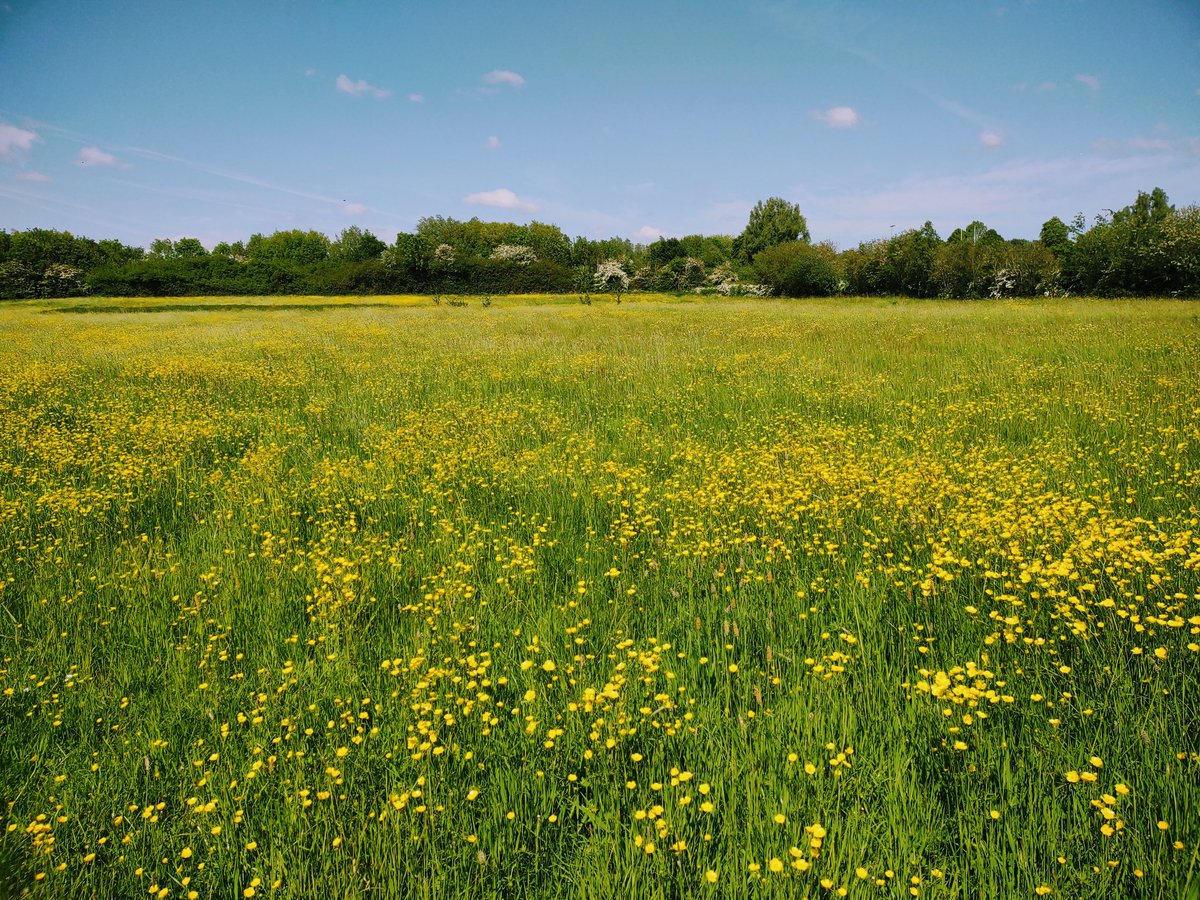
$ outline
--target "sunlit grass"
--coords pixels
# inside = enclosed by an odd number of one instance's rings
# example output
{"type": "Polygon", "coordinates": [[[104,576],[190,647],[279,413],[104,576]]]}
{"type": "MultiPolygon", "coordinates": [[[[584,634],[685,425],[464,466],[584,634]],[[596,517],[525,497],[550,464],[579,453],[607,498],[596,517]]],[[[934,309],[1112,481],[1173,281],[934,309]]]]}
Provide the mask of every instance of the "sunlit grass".
{"type": "Polygon", "coordinates": [[[1200,507],[1200,311],[1182,302],[741,301],[637,296],[570,297],[434,305],[431,298],[193,298],[41,301],[0,306],[0,794],[6,802],[0,889],[57,897],[398,896],[1181,897],[1200,885],[1200,507]]]}

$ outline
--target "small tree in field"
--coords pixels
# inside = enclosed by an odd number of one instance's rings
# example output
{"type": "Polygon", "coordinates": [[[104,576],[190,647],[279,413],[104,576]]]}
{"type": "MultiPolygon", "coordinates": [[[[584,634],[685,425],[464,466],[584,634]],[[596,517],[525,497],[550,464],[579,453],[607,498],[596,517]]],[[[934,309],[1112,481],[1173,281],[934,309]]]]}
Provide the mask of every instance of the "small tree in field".
{"type": "Polygon", "coordinates": [[[597,289],[603,291],[608,290],[615,291],[619,304],[623,292],[628,289],[630,281],[629,275],[618,260],[605,260],[598,265],[593,276],[593,281],[597,289]]]}

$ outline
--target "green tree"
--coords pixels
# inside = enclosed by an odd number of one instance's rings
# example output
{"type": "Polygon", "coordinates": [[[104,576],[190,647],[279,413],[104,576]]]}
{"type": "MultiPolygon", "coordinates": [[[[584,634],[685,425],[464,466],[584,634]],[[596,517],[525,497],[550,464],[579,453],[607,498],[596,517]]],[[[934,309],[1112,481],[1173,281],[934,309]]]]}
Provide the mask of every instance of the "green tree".
{"type": "Polygon", "coordinates": [[[748,224],[741,234],[735,239],[733,249],[736,257],[744,262],[752,262],[759,253],[768,248],[793,241],[810,242],[810,237],[806,220],[798,206],[777,197],[772,197],[765,201],[758,202],[750,213],[748,224]]]}
{"type": "Polygon", "coordinates": [[[433,259],[433,247],[427,239],[420,234],[397,233],[395,244],[387,251],[385,262],[400,278],[408,283],[423,283],[430,270],[433,259]]]}
{"type": "Polygon", "coordinates": [[[989,295],[996,271],[1002,267],[1002,259],[1007,245],[1001,234],[977,220],[962,228],[955,229],[938,250],[933,276],[936,292],[941,296],[963,298],[977,298],[989,295]]]}
{"type": "Polygon", "coordinates": [[[1039,237],[1040,243],[1062,261],[1069,255],[1071,248],[1071,229],[1059,217],[1052,217],[1042,225],[1039,237]]]}
{"type": "Polygon", "coordinates": [[[887,241],[880,239],[860,243],[857,248],[852,248],[842,252],[839,257],[839,262],[847,282],[848,293],[859,295],[872,295],[889,293],[885,278],[886,270],[887,241]]]}
{"type": "Polygon", "coordinates": [[[226,258],[240,262],[246,260],[246,250],[242,241],[237,241],[231,244],[227,242],[221,242],[214,246],[212,256],[226,258]]]}
{"type": "Polygon", "coordinates": [[[208,254],[200,241],[195,238],[185,237],[174,240],[166,238],[155,239],[151,244],[148,256],[155,259],[197,259],[206,257],[208,254]]]}
{"type": "Polygon", "coordinates": [[[888,240],[885,247],[882,276],[885,291],[912,297],[929,297],[937,294],[934,275],[938,250],[942,243],[939,236],[930,221],[926,221],[922,228],[908,230],[888,240]]]}
{"type": "Polygon", "coordinates": [[[352,262],[361,262],[377,258],[387,249],[387,245],[368,230],[361,229],[357,226],[352,226],[343,230],[330,247],[330,258],[352,262]]]}
{"type": "Polygon", "coordinates": [[[996,246],[1003,243],[1003,239],[1000,234],[977,219],[964,228],[955,229],[947,239],[946,243],[965,243],[975,247],[996,246]]]}
{"type": "Polygon", "coordinates": [[[52,265],[59,264],[87,270],[101,263],[105,256],[95,241],[82,237],[77,237],[66,231],[34,228],[23,231],[14,231],[9,235],[6,255],[8,259],[21,263],[40,273],[52,265]]]}
{"type": "Polygon", "coordinates": [[[251,260],[294,265],[303,267],[314,265],[328,258],[330,246],[330,240],[320,232],[296,230],[277,231],[268,237],[258,233],[251,237],[247,245],[247,253],[251,260]]]}
{"type": "Polygon", "coordinates": [[[111,264],[119,264],[131,262],[143,258],[146,252],[141,248],[129,246],[116,239],[103,239],[98,242],[98,247],[103,256],[102,263],[111,264]]]}
{"type": "MultiPolygon", "coordinates": [[[[416,234],[432,247],[446,245],[454,249],[456,255],[483,255],[486,247],[478,228],[473,228],[470,223],[443,216],[427,216],[418,220],[416,234]]],[[[478,224],[478,218],[473,221],[478,224]]]]}
{"type": "Polygon", "coordinates": [[[1168,280],[1167,289],[1174,294],[1190,297],[1200,296],[1200,206],[1191,205],[1178,210],[1163,222],[1162,253],[1168,265],[1168,280]]]}
{"type": "Polygon", "coordinates": [[[730,261],[733,256],[732,246],[734,238],[726,235],[690,235],[679,239],[684,255],[700,259],[708,269],[714,268],[730,261]]]}
{"type": "Polygon", "coordinates": [[[152,241],[147,255],[152,258],[157,259],[165,259],[174,257],[174,245],[172,240],[167,238],[160,238],[152,241]]]}
{"type": "Polygon", "coordinates": [[[676,238],[661,237],[649,245],[647,252],[652,267],[664,266],[676,259],[688,255],[681,241],[676,238]]]}
{"type": "Polygon", "coordinates": [[[207,252],[200,241],[197,238],[187,237],[177,239],[174,243],[173,254],[176,259],[199,259],[208,256],[207,252]]]}
{"type": "Polygon", "coordinates": [[[1157,186],[1149,193],[1139,191],[1134,203],[1115,213],[1112,218],[1112,225],[1130,225],[1134,227],[1147,227],[1160,224],[1169,217],[1174,211],[1164,190],[1157,186]]]}
{"type": "Polygon", "coordinates": [[[1135,202],[1109,216],[1098,216],[1092,228],[1078,235],[1073,247],[1069,264],[1064,267],[1064,280],[1074,292],[1105,295],[1151,294],[1159,295],[1179,292],[1178,279],[1167,251],[1171,224],[1177,215],[1162,188],[1156,188],[1149,193],[1139,192],[1135,202]]]}
{"type": "MultiPolygon", "coordinates": [[[[569,265],[571,261],[571,242],[568,237],[558,226],[534,221],[530,222],[527,228],[529,238],[528,243],[541,261],[552,261],[564,266],[569,265]]],[[[519,243],[511,240],[507,243],[519,243]]]]}

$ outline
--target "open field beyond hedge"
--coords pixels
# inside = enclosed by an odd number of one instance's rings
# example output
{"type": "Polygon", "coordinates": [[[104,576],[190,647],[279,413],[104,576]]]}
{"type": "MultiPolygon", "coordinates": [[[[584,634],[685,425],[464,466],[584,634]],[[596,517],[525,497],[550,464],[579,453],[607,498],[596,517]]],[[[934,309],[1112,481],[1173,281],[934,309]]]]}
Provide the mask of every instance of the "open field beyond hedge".
{"type": "Polygon", "coordinates": [[[515,297],[459,308],[411,297],[24,301],[0,305],[0,896],[135,897],[1182,897],[1200,890],[1200,305],[1171,301],[766,301],[515,297]]]}

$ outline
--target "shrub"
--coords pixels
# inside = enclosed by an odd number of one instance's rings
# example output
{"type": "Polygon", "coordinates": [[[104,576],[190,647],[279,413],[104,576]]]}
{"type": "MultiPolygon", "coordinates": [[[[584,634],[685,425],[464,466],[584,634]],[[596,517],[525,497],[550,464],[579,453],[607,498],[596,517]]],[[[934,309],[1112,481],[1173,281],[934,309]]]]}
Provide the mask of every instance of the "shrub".
{"type": "Polygon", "coordinates": [[[797,297],[806,296],[830,296],[839,290],[840,275],[836,252],[829,244],[813,245],[800,241],[793,241],[768,248],[757,255],[754,261],[755,272],[760,281],[770,287],[773,292],[785,296],[797,297]]]}

